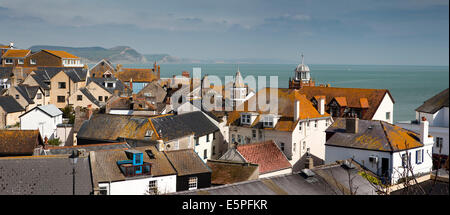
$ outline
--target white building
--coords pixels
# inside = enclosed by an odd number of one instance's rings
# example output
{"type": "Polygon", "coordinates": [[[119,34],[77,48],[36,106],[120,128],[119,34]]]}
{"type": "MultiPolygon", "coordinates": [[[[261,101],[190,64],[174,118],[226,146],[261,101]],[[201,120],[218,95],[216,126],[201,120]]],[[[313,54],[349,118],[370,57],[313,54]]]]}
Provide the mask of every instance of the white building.
{"type": "Polygon", "coordinates": [[[291,174],[292,172],[292,165],[287,158],[276,144],[272,140],[268,140],[270,141],[259,142],[248,144],[240,145],[236,145],[229,149],[219,160],[224,160],[237,162],[241,163],[245,163],[258,164],[259,178],[271,177],[276,175],[291,174]]]}
{"type": "Polygon", "coordinates": [[[244,102],[243,110],[233,111],[228,115],[229,137],[230,146],[235,143],[244,144],[269,140],[273,140],[285,155],[293,166],[294,171],[302,169],[304,166],[296,163],[308,152],[321,159],[325,159],[325,131],[332,122],[330,115],[324,111],[324,99],[320,100],[319,110],[315,109],[310,101],[296,89],[285,89],[263,88],[255,96],[244,102]],[[275,97],[273,98],[268,96],[272,93],[275,97]],[[263,101],[257,99],[261,97],[263,101]]]}
{"type": "Polygon", "coordinates": [[[377,175],[384,181],[393,184],[397,184],[399,179],[412,175],[419,176],[430,173],[432,166],[432,152],[433,138],[428,136],[428,121],[421,121],[421,131],[420,135],[383,121],[361,120],[354,118],[338,118],[327,130],[327,138],[325,160],[326,164],[333,163],[338,160],[352,159],[372,172],[377,175]]]}
{"type": "Polygon", "coordinates": [[[449,88],[439,93],[426,101],[420,106],[416,110],[416,118],[414,121],[402,122],[398,122],[395,124],[401,127],[415,132],[420,132],[420,127],[419,122],[424,116],[428,122],[429,120],[429,132],[434,138],[433,155],[435,160],[441,157],[441,162],[445,162],[446,159],[448,159],[449,151],[449,88]]]}
{"type": "Polygon", "coordinates": [[[57,125],[62,123],[62,112],[57,107],[52,104],[42,106],[37,106],[25,113],[20,116],[20,124],[22,130],[34,130],[39,129],[40,133],[43,138],[47,137],[49,139],[53,139],[56,135],[57,125]]]}
{"type": "Polygon", "coordinates": [[[176,192],[176,181],[177,177],[175,169],[173,168],[165,155],[153,146],[147,147],[138,147],[133,150],[114,150],[90,151],[91,167],[94,186],[94,194],[107,195],[155,195],[176,192]]]}

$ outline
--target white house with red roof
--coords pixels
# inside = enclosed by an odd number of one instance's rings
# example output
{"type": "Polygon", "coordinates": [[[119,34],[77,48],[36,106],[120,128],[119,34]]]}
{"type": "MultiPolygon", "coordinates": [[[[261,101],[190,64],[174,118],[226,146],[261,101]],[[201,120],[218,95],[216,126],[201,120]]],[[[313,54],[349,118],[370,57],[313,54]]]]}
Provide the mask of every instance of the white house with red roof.
{"type": "Polygon", "coordinates": [[[259,178],[263,178],[277,175],[288,174],[292,173],[292,166],[287,158],[274,141],[270,140],[269,141],[259,142],[242,145],[238,145],[228,150],[220,159],[221,160],[235,161],[245,163],[258,164],[259,168],[259,178]]]}

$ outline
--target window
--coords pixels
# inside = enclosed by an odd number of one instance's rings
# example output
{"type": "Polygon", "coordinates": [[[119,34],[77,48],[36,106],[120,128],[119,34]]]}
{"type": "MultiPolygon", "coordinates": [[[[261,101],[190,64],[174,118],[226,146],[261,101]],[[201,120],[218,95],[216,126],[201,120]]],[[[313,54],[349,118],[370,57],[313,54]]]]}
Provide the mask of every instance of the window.
{"type": "Polygon", "coordinates": [[[149,181],[149,193],[153,194],[157,194],[157,181],[155,180],[151,180],[153,181],[149,181]]]}
{"type": "Polygon", "coordinates": [[[307,121],[307,127],[310,127],[310,123],[311,122],[307,121]]]}
{"type": "Polygon", "coordinates": [[[258,134],[259,132],[259,139],[262,139],[263,134],[261,130],[259,130],[258,134]]]}
{"type": "Polygon", "coordinates": [[[192,190],[197,189],[198,179],[197,177],[189,177],[188,186],[189,190],[192,190]]]}
{"type": "Polygon", "coordinates": [[[302,128],[302,122],[299,122],[299,129],[301,132],[302,128]]]}
{"type": "Polygon", "coordinates": [[[252,131],[252,138],[256,138],[256,132],[257,132],[254,128],[252,131]]]}
{"type": "Polygon", "coordinates": [[[317,128],[318,126],[318,121],[316,119],[314,122],[314,127],[317,128]]]}
{"type": "Polygon", "coordinates": [[[245,115],[242,115],[242,120],[240,121],[244,124],[250,124],[251,118],[250,120],[251,116],[247,114],[243,114],[245,115]]]}
{"type": "Polygon", "coordinates": [[[100,186],[99,189],[99,194],[102,195],[108,195],[108,187],[106,186],[100,186]]]}
{"type": "Polygon", "coordinates": [[[408,156],[405,152],[403,155],[402,153],[402,166],[405,168],[407,168],[409,164],[410,167],[410,163],[411,159],[410,161],[411,155],[411,154],[410,152],[408,156]]]}
{"type": "Polygon", "coordinates": [[[284,152],[284,151],[285,147],[284,149],[285,145],[284,143],[280,143],[280,147],[283,152],[284,152]]]}
{"type": "Polygon", "coordinates": [[[386,120],[390,120],[390,112],[386,112],[386,120]]]}
{"type": "Polygon", "coordinates": [[[108,96],[105,96],[105,103],[108,99],[108,96]]]}
{"type": "Polygon", "coordinates": [[[24,60],[22,59],[18,59],[18,64],[24,64],[24,60]]]}
{"type": "Polygon", "coordinates": [[[64,103],[65,101],[65,96],[57,96],[57,102],[60,103],[64,103]]]}
{"type": "Polygon", "coordinates": [[[214,132],[213,134],[213,140],[217,139],[216,138],[216,136],[214,132]]]}
{"type": "Polygon", "coordinates": [[[271,117],[266,117],[268,116],[264,117],[264,124],[263,122],[264,127],[273,127],[273,118],[271,117]]]}
{"type": "Polygon", "coordinates": [[[5,59],[5,64],[13,64],[13,60],[11,59],[5,59]]]}
{"type": "Polygon", "coordinates": [[[198,146],[199,144],[199,138],[195,138],[195,145],[198,146]]]}
{"type": "Polygon", "coordinates": [[[44,94],[45,94],[46,97],[49,97],[50,95],[50,91],[49,90],[45,90],[44,94]]]}
{"type": "Polygon", "coordinates": [[[66,87],[66,82],[58,82],[58,88],[61,89],[65,89],[66,87]]]}
{"type": "Polygon", "coordinates": [[[421,164],[423,161],[423,149],[419,150],[416,150],[416,164],[421,164]]]}
{"type": "Polygon", "coordinates": [[[36,97],[37,95],[37,99],[41,99],[42,98],[42,94],[41,93],[37,93],[36,97]]]}
{"type": "Polygon", "coordinates": [[[103,101],[103,96],[99,96],[98,99],[99,101],[103,101]]]}
{"type": "Polygon", "coordinates": [[[241,143],[241,135],[238,134],[238,138],[236,139],[238,139],[238,143],[241,143]]]}
{"type": "Polygon", "coordinates": [[[303,141],[303,150],[307,149],[306,148],[306,141],[303,141]]]}
{"type": "Polygon", "coordinates": [[[216,146],[213,146],[212,151],[212,155],[215,155],[216,154],[215,150],[216,152],[215,147],[216,146]]]}
{"type": "Polygon", "coordinates": [[[204,157],[203,155],[204,159],[207,159],[207,149],[205,149],[204,152],[204,157]]]}
{"type": "Polygon", "coordinates": [[[109,88],[113,88],[114,86],[114,84],[112,83],[107,83],[107,87],[109,88]]]}
{"type": "Polygon", "coordinates": [[[82,95],[77,95],[77,101],[82,101],[82,95]]]}
{"type": "Polygon", "coordinates": [[[294,143],[293,148],[294,153],[296,150],[296,143],[294,143]]]}
{"type": "Polygon", "coordinates": [[[441,148],[442,147],[443,139],[442,137],[436,137],[436,141],[434,142],[436,142],[436,146],[437,148],[441,148]]]}
{"type": "Polygon", "coordinates": [[[35,65],[36,64],[36,60],[34,59],[30,59],[30,64],[35,65]]]}
{"type": "Polygon", "coordinates": [[[210,137],[209,139],[209,134],[207,134],[206,137],[206,142],[210,142],[209,141],[210,137]]]}
{"type": "Polygon", "coordinates": [[[325,120],[325,124],[327,128],[328,127],[329,121],[327,120],[329,119],[325,120]]]}
{"type": "Polygon", "coordinates": [[[16,99],[19,99],[19,95],[17,93],[15,96],[16,99]]]}

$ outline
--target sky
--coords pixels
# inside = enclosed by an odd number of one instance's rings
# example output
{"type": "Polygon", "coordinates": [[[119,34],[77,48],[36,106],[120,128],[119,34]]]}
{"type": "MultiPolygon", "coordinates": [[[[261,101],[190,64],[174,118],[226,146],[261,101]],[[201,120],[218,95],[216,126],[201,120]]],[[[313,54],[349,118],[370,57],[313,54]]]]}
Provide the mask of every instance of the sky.
{"type": "Polygon", "coordinates": [[[234,59],[249,58],[267,59],[268,63],[274,63],[278,59],[296,62],[300,61],[300,52],[305,54],[305,63],[320,64],[416,65],[449,65],[449,0],[443,0],[319,0],[229,0],[225,1],[207,0],[119,0],[0,0],[0,43],[7,44],[13,41],[17,47],[28,48],[33,45],[52,45],[78,47],[98,46],[108,48],[120,45],[130,46],[143,54],[153,54],[164,53],[179,57],[195,59],[234,59]]]}

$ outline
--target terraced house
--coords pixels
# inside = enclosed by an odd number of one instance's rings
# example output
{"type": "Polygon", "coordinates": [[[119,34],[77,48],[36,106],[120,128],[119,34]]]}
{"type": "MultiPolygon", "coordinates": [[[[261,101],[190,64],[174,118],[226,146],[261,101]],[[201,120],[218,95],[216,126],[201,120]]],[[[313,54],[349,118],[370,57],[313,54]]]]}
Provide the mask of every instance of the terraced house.
{"type": "Polygon", "coordinates": [[[74,68],[52,67],[44,67],[30,73],[30,75],[24,80],[23,84],[26,84],[30,86],[39,86],[43,89],[45,96],[49,98],[49,103],[53,104],[59,108],[63,108],[69,104],[69,97],[75,93],[78,89],[84,87],[86,82],[86,75],[87,71],[81,68],[74,68]]]}

